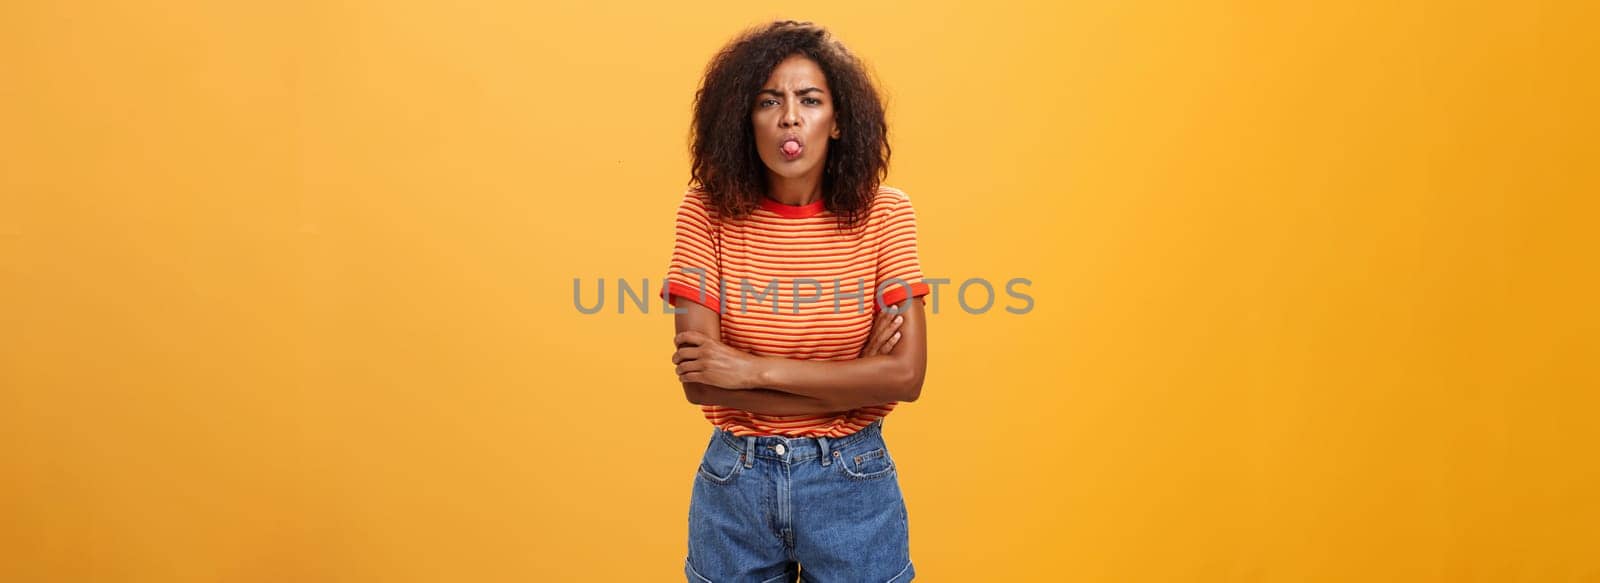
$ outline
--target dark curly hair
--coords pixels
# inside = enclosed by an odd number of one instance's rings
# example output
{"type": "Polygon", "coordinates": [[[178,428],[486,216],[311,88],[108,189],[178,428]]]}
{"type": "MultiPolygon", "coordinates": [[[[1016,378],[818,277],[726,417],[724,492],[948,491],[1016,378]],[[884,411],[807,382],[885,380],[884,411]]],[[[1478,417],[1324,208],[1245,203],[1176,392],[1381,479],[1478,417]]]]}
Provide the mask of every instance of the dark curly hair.
{"type": "Polygon", "coordinates": [[[717,213],[730,218],[746,218],[759,204],[766,188],[766,170],[754,143],[754,128],[751,120],[755,97],[778,63],[795,54],[803,55],[818,63],[834,96],[835,119],[842,135],[828,147],[821,184],[823,207],[837,215],[840,230],[857,226],[864,218],[887,171],[891,152],[883,103],[862,62],[825,29],[810,22],[783,20],[749,29],[726,45],[708,65],[694,101],[691,140],[692,166],[690,186],[707,192],[717,213]]]}

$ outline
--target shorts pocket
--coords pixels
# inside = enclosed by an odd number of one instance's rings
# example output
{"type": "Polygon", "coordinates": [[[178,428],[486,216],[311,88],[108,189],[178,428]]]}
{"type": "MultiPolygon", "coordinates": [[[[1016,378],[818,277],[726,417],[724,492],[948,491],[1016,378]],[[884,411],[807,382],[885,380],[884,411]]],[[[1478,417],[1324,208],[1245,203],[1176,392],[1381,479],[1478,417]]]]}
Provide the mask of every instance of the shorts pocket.
{"type": "Polygon", "coordinates": [[[709,482],[717,484],[729,484],[736,480],[743,466],[743,452],[724,442],[718,435],[714,435],[702,457],[698,471],[698,476],[709,482]]]}
{"type": "Polygon", "coordinates": [[[867,480],[883,478],[892,475],[895,471],[895,465],[885,446],[880,441],[870,444],[858,451],[833,451],[834,463],[845,477],[857,480],[867,480]]]}

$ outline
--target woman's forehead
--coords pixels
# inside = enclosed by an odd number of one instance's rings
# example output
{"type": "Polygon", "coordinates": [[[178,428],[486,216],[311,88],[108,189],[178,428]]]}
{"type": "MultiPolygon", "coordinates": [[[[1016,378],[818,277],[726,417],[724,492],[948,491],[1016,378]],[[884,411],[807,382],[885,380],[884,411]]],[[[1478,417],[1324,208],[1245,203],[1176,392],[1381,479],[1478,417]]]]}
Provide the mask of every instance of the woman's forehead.
{"type": "Polygon", "coordinates": [[[827,88],[825,75],[819,66],[811,59],[802,55],[795,55],[788,58],[778,64],[773,70],[764,86],[765,89],[782,89],[795,90],[810,87],[827,88]]]}

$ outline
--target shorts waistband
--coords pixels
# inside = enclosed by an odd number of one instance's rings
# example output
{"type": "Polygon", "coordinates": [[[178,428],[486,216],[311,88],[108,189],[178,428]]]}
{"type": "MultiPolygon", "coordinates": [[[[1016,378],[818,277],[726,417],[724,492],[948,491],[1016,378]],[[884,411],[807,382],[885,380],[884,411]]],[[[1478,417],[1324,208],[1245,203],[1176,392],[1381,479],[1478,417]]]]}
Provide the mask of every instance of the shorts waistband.
{"type": "Polygon", "coordinates": [[[881,417],[850,435],[838,438],[820,437],[749,436],[740,437],[720,427],[714,428],[717,439],[728,446],[744,453],[742,457],[745,467],[751,467],[755,458],[761,458],[794,463],[820,458],[823,466],[830,465],[829,452],[881,434],[883,422],[881,417]]]}

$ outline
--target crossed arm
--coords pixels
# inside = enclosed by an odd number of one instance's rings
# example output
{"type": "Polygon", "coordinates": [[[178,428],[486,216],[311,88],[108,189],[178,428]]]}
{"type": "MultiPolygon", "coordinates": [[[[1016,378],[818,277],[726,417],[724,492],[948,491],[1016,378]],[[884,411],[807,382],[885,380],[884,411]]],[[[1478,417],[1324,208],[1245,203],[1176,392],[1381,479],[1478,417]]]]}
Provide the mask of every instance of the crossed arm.
{"type": "Polygon", "coordinates": [[[923,303],[920,296],[901,302],[900,323],[893,322],[894,314],[885,311],[874,321],[873,330],[860,358],[842,361],[815,361],[753,355],[721,343],[719,313],[695,302],[680,302],[683,312],[676,314],[673,361],[687,399],[695,404],[718,405],[765,414],[797,415],[839,412],[859,407],[894,402],[914,401],[919,397],[926,367],[926,336],[923,303]]]}

